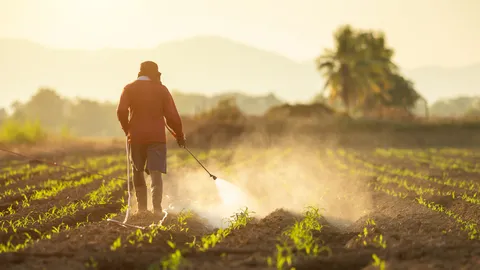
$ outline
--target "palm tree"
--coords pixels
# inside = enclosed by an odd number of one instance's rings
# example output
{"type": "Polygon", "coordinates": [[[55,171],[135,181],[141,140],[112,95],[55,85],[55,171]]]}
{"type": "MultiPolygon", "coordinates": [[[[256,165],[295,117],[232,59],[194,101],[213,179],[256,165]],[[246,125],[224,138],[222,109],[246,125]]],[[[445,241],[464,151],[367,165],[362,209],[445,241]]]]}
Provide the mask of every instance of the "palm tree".
{"type": "Polygon", "coordinates": [[[364,48],[363,52],[367,61],[363,61],[364,67],[365,81],[368,83],[364,85],[366,93],[370,94],[369,92],[380,94],[381,96],[388,97],[388,96],[385,90],[393,87],[392,74],[396,74],[398,71],[398,67],[393,63],[392,58],[394,54],[393,49],[387,47],[384,32],[376,32],[370,31],[368,32],[364,32],[359,35],[360,42],[364,48]]]}
{"type": "Polygon", "coordinates": [[[367,96],[373,92],[378,93],[382,93],[384,89],[384,85],[388,81],[387,74],[395,67],[390,59],[394,51],[385,47],[385,39],[382,33],[377,34],[370,32],[363,32],[354,30],[349,24],[341,27],[334,33],[335,45],[335,50],[326,49],[323,54],[316,59],[317,68],[326,79],[324,90],[329,89],[329,95],[330,101],[340,98],[346,108],[347,113],[351,113],[353,108],[362,104],[367,96]]]}

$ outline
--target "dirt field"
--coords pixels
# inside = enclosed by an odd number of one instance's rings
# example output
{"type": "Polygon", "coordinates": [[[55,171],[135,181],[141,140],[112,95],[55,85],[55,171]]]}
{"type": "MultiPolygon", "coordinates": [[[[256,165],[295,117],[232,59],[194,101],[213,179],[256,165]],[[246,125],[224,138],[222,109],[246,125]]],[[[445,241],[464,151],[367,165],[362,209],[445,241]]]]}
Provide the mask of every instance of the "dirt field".
{"type": "Polygon", "coordinates": [[[122,221],[126,210],[125,156],[122,151],[77,156],[62,156],[56,162],[97,172],[101,175],[52,166],[29,164],[23,161],[3,161],[0,172],[0,263],[3,269],[176,269],[249,269],[381,269],[383,264],[387,269],[480,269],[480,233],[477,225],[480,221],[480,150],[447,148],[401,149],[377,148],[369,150],[305,147],[279,147],[256,149],[241,148],[203,151],[192,149],[214,174],[241,187],[249,197],[239,201],[227,202],[235,194],[219,185],[223,194],[218,193],[216,185],[185,151],[169,149],[168,172],[165,178],[165,206],[168,214],[163,222],[152,217],[131,216],[128,223],[147,227],[143,229],[127,228],[106,220],[110,218],[122,221]],[[221,223],[221,218],[229,218],[229,222],[221,223]]]}

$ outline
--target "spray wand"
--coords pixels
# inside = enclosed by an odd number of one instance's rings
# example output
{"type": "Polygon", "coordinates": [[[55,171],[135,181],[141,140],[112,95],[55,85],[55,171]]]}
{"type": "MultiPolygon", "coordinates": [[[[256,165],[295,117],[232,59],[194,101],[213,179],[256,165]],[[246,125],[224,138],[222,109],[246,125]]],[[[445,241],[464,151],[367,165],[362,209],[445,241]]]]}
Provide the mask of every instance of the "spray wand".
{"type": "Polygon", "coordinates": [[[209,176],[213,178],[213,180],[216,180],[217,178],[216,176],[211,174],[205,167],[193,154],[185,145],[184,149],[188,151],[191,155],[199,164],[209,175],[209,176]]]}
{"type": "MultiPolygon", "coordinates": [[[[199,164],[209,175],[209,176],[213,178],[213,180],[216,180],[217,178],[216,176],[210,173],[207,169],[196,157],[186,146],[183,146],[184,149],[196,160],[199,164]]],[[[175,137],[175,133],[173,131],[169,126],[165,124],[165,126],[170,133],[175,137]]]]}

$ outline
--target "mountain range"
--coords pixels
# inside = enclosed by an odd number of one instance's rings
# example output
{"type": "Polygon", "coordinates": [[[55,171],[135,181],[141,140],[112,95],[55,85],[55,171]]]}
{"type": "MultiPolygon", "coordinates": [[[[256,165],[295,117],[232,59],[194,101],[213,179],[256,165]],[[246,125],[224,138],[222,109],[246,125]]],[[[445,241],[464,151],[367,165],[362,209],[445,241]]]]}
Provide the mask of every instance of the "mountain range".
{"type": "MultiPolygon", "coordinates": [[[[269,93],[289,102],[305,102],[310,100],[323,88],[324,80],[315,68],[314,61],[304,62],[297,62],[279,54],[263,50],[222,37],[212,36],[199,36],[190,38],[163,43],[152,49],[118,49],[110,48],[95,50],[82,50],[49,48],[27,40],[0,39],[0,107],[7,107],[15,100],[26,101],[39,87],[50,87],[67,97],[81,97],[102,100],[116,101],[124,85],[135,79],[141,62],[147,60],[152,60],[158,62],[162,75],[162,80],[170,90],[179,90],[186,93],[196,93],[208,96],[229,92],[239,92],[250,95],[265,95],[269,93]]],[[[428,100],[432,102],[440,98],[448,98],[463,95],[480,95],[480,63],[458,68],[425,67],[403,71],[405,75],[414,82],[419,92],[428,100]]]]}

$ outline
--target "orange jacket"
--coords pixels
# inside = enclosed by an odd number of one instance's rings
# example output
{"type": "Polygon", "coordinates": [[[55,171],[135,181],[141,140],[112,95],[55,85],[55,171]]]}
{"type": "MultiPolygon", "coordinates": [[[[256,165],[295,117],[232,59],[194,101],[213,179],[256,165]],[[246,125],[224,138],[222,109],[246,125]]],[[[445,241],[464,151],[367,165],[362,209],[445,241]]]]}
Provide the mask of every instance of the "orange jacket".
{"type": "Polygon", "coordinates": [[[184,137],[181,118],[178,112],[174,101],[168,89],[159,81],[154,81],[140,77],[140,78],[124,87],[120,99],[117,109],[117,117],[128,139],[132,143],[153,143],[157,142],[164,143],[166,142],[165,122],[173,131],[176,138],[184,137]]]}

